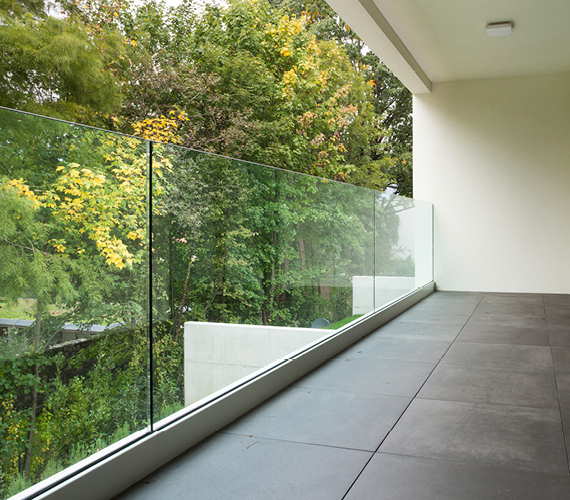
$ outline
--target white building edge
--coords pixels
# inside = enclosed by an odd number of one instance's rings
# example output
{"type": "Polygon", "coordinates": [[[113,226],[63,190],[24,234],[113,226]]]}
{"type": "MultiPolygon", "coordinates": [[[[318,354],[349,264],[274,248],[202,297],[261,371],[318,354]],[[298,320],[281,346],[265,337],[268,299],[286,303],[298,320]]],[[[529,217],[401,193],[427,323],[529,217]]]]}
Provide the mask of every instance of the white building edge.
{"type": "Polygon", "coordinates": [[[343,19],[413,93],[414,139],[414,198],[434,203],[434,280],[440,290],[542,293],[570,293],[570,230],[567,220],[570,213],[570,31],[566,28],[570,15],[570,3],[563,0],[474,0],[470,2],[405,0],[326,0],[343,19]],[[512,35],[503,37],[487,37],[487,23],[512,22],[512,35]]]}

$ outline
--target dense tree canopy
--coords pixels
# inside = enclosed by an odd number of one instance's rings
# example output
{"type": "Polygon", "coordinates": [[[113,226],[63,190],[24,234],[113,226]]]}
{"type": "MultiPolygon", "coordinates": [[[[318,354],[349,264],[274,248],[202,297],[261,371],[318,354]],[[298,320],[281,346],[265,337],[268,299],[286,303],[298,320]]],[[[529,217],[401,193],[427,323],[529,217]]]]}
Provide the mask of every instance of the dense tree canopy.
{"type": "Polygon", "coordinates": [[[208,151],[380,189],[390,184],[399,193],[411,196],[411,99],[409,93],[347,25],[342,22],[323,0],[232,0],[223,7],[208,5],[200,12],[190,0],[170,9],[164,3],[148,0],[136,6],[119,1],[93,0],[79,3],[60,0],[49,10],[44,2],[8,2],[0,8],[0,105],[46,114],[208,151]]]}
{"type": "Polygon", "coordinates": [[[272,4],[278,5],[294,15],[304,17],[308,29],[320,40],[334,40],[343,47],[354,67],[373,88],[373,97],[374,114],[381,123],[380,132],[373,140],[369,152],[373,160],[384,160],[377,164],[368,164],[370,171],[362,167],[350,180],[359,185],[366,185],[373,188],[380,188],[372,181],[376,176],[373,170],[378,168],[389,174],[391,187],[399,194],[412,197],[412,100],[410,91],[399,81],[374,53],[370,51],[352,29],[342,21],[324,0],[270,0],[272,4]]]}
{"type": "Polygon", "coordinates": [[[127,63],[123,38],[119,32],[89,30],[75,14],[62,18],[50,16],[46,6],[39,2],[9,2],[0,11],[0,105],[32,111],[77,121],[93,122],[93,113],[114,113],[120,105],[120,74],[127,63]]]}

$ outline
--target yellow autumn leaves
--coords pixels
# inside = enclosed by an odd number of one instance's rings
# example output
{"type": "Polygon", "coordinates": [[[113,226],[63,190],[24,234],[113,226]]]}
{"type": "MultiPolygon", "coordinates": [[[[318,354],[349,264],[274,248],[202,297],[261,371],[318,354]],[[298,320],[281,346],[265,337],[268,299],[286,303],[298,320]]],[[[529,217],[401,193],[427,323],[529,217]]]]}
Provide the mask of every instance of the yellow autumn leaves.
{"type": "Polygon", "coordinates": [[[14,188],[17,192],[18,196],[26,198],[32,201],[34,206],[37,208],[41,205],[40,201],[36,196],[33,191],[32,192],[21,177],[20,179],[14,179],[9,181],[5,187],[5,189],[14,188]]]}
{"type": "Polygon", "coordinates": [[[134,134],[149,140],[160,142],[175,144],[181,144],[182,140],[178,133],[178,129],[181,123],[190,120],[184,111],[176,110],[171,110],[166,118],[164,115],[154,118],[148,118],[134,125],[134,134]]]}
{"type": "MultiPolygon", "coordinates": [[[[276,25],[269,25],[266,27],[265,34],[269,35],[269,39],[274,46],[279,49],[280,54],[284,57],[290,57],[293,55],[294,47],[294,39],[304,28],[304,21],[301,19],[296,19],[295,17],[283,16],[276,25]]],[[[264,43],[267,44],[268,40],[264,43]]]]}
{"type": "MultiPolygon", "coordinates": [[[[55,251],[64,257],[99,254],[104,257],[106,263],[119,269],[130,268],[135,262],[142,262],[146,243],[147,180],[146,176],[147,158],[144,151],[140,151],[140,140],[108,139],[103,143],[105,164],[87,168],[75,162],[56,167],[57,176],[50,188],[43,192],[37,192],[30,188],[23,179],[14,179],[7,182],[3,188],[14,190],[18,196],[32,200],[35,210],[43,210],[42,218],[48,217],[52,228],[52,237],[47,242],[55,251]]],[[[158,190],[162,170],[171,168],[168,160],[161,157],[159,152],[156,163],[158,190]]]]}

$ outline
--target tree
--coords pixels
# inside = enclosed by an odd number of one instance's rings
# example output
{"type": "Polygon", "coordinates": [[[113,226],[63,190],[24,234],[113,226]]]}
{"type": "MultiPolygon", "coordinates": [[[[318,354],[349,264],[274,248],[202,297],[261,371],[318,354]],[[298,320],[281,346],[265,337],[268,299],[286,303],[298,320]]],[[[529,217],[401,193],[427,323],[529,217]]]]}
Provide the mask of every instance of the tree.
{"type": "Polygon", "coordinates": [[[0,48],[4,56],[0,65],[0,104],[141,135],[155,120],[171,120],[176,126],[176,137],[167,135],[160,139],[198,149],[351,182],[381,190],[389,184],[399,192],[411,194],[411,99],[409,93],[323,1],[233,1],[226,7],[209,6],[199,15],[190,1],[172,9],[150,0],[137,7],[106,0],[90,0],[78,4],[61,0],[62,19],[49,16],[45,5],[39,2],[8,5],[1,11],[4,20],[0,30],[0,48]]]}
{"type": "Polygon", "coordinates": [[[0,10],[0,105],[92,124],[100,124],[104,115],[117,109],[121,100],[121,75],[126,69],[126,47],[120,34],[110,30],[88,30],[76,15],[70,15],[61,19],[49,15],[47,5],[42,2],[22,2],[4,4],[0,10]]]}
{"type": "MultiPolygon", "coordinates": [[[[70,279],[69,268],[63,260],[47,251],[38,243],[46,238],[45,226],[37,221],[35,212],[40,208],[38,200],[25,184],[16,180],[0,184],[0,259],[4,264],[0,270],[0,288],[6,300],[15,302],[29,290],[33,290],[36,301],[35,323],[32,344],[27,347],[31,352],[32,364],[28,360],[23,364],[32,370],[27,377],[21,372],[22,363],[8,359],[9,367],[2,367],[3,375],[8,379],[4,383],[5,397],[14,398],[13,385],[8,382],[29,387],[31,394],[31,406],[28,425],[19,426],[25,435],[25,452],[23,469],[26,476],[29,472],[40,383],[39,376],[39,366],[46,363],[41,353],[44,342],[49,340],[41,339],[42,318],[47,304],[54,300],[68,300],[73,298],[73,290],[69,283],[70,279]],[[23,375],[28,382],[23,384],[19,379],[23,375]],[[9,379],[11,374],[17,374],[13,381],[9,379]]],[[[18,439],[15,435],[13,442],[18,446],[18,439]]],[[[7,353],[3,353],[4,360],[7,353]]],[[[9,408],[2,409],[9,412],[9,408]]]]}
{"type": "MultiPolygon", "coordinates": [[[[5,172],[21,178],[0,178],[0,258],[4,264],[0,268],[0,289],[5,300],[14,301],[26,296],[35,300],[35,322],[31,332],[11,336],[2,342],[3,406],[0,410],[7,416],[14,416],[15,399],[21,391],[31,391],[27,425],[22,419],[2,427],[2,437],[12,443],[10,457],[3,457],[3,464],[10,463],[14,452],[24,451],[23,474],[29,477],[37,427],[36,420],[40,412],[39,395],[45,385],[40,376],[41,367],[54,362],[47,349],[59,340],[58,333],[66,320],[85,325],[120,322],[132,332],[146,332],[146,305],[147,235],[146,231],[147,157],[144,141],[107,134],[28,116],[1,111],[3,125],[0,131],[0,140],[6,147],[1,148],[0,165],[5,172]],[[36,124],[41,131],[42,147],[35,148],[36,124]],[[54,304],[65,313],[53,316],[47,307],[54,304]],[[15,432],[11,441],[3,432],[15,432]]],[[[155,171],[160,178],[162,168],[168,168],[168,162],[162,159],[158,150],[155,159],[155,171]]],[[[143,350],[147,340],[145,335],[131,343],[130,352],[135,358],[137,343],[143,350]]],[[[132,374],[140,373],[139,359],[132,367],[132,374]]]]}
{"type": "Polygon", "coordinates": [[[135,43],[141,55],[141,64],[134,70],[137,84],[130,87],[124,106],[126,116],[134,123],[184,113],[184,120],[177,121],[177,131],[182,145],[303,172],[341,180],[357,166],[371,158],[358,152],[368,149],[379,133],[373,114],[372,89],[352,67],[343,49],[334,41],[319,41],[308,31],[304,18],[291,16],[265,2],[234,1],[226,8],[208,7],[200,17],[190,13],[185,3],[178,9],[167,11],[153,3],[144,4],[130,19],[124,35],[135,43]]]}
{"type": "Polygon", "coordinates": [[[380,125],[381,132],[367,151],[357,153],[369,154],[375,162],[350,177],[349,182],[376,189],[383,189],[376,179],[384,177],[390,179],[389,184],[397,193],[412,198],[412,94],[391,72],[374,53],[369,50],[355,32],[347,25],[342,20],[324,0],[271,0],[271,3],[282,7],[294,15],[304,17],[309,31],[315,34],[318,40],[334,40],[342,45],[354,67],[373,88],[374,96],[374,114],[380,125]]]}
{"type": "Polygon", "coordinates": [[[10,301],[25,296],[37,299],[35,329],[25,335],[12,333],[2,347],[7,356],[0,365],[3,421],[0,438],[8,443],[1,456],[3,470],[15,475],[15,454],[24,453],[25,473],[38,478],[49,459],[64,467],[78,450],[73,441],[90,441],[81,454],[148,424],[146,409],[148,327],[152,329],[155,419],[181,407],[183,370],[181,323],[188,320],[307,326],[318,316],[338,320],[351,314],[351,275],[372,275],[375,252],[387,256],[386,274],[408,264],[394,254],[398,207],[368,191],[336,182],[348,180],[381,189],[394,181],[394,173],[405,157],[390,141],[404,120],[383,121],[393,106],[379,113],[373,98],[378,86],[366,67],[347,55],[359,42],[332,16],[290,12],[264,1],[233,1],[224,9],[211,6],[198,16],[188,1],[176,10],[151,2],[132,8],[111,2],[89,0],[81,4],[64,4],[65,18],[51,19],[42,4],[20,3],[4,8],[0,36],[7,57],[0,64],[0,85],[5,85],[5,97],[21,107],[108,126],[158,143],[0,111],[0,258],[9,264],[0,269],[0,288],[10,301]],[[124,328],[116,335],[108,335],[70,361],[48,358],[42,351],[65,320],[86,325],[119,322],[124,328]],[[152,327],[146,325],[148,272],[152,262],[152,327]],[[37,55],[42,36],[61,49],[59,54],[37,55]],[[174,143],[241,158],[244,162],[173,147],[174,143]],[[92,367],[89,374],[62,375],[65,364],[92,367]],[[30,408],[18,413],[16,401],[23,392],[30,394],[30,408]],[[41,376],[44,362],[55,374],[47,392],[41,376]],[[93,96],[81,77],[73,74],[85,63],[85,75],[93,77],[93,96]],[[335,25],[339,37],[327,38],[318,31],[328,24],[335,25]],[[116,422],[111,403],[118,406],[125,425],[116,422]],[[383,228],[376,221],[379,212],[391,215],[383,228]],[[62,313],[53,315],[47,306],[55,302],[62,313]],[[268,163],[288,170],[267,168],[252,161],[268,163]],[[373,242],[374,232],[384,235],[380,244],[373,242]],[[73,422],[74,428],[62,433],[65,422],[73,422]],[[153,234],[147,233],[151,216],[153,234]]]}

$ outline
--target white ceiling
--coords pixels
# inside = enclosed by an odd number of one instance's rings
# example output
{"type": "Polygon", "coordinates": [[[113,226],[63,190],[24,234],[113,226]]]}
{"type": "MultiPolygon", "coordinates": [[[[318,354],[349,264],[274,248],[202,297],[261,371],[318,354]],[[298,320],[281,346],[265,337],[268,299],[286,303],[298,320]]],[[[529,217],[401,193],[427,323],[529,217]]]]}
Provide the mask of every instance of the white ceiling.
{"type": "MultiPolygon", "coordinates": [[[[560,73],[570,73],[570,0],[327,0],[338,13],[364,40],[377,55],[389,66],[406,83],[406,70],[400,67],[396,57],[391,53],[395,47],[402,56],[401,44],[408,51],[431,82],[483,79],[528,75],[560,73]],[[512,35],[507,37],[487,38],[485,30],[487,23],[511,20],[514,24],[512,35]],[[373,5],[380,11],[381,15],[377,15],[373,5]],[[383,25],[382,17],[389,26],[383,25]],[[395,33],[390,33],[390,26],[395,33]]],[[[410,57],[404,54],[402,58],[410,67],[410,57]]],[[[430,91],[427,83],[423,91],[430,91]]]]}

